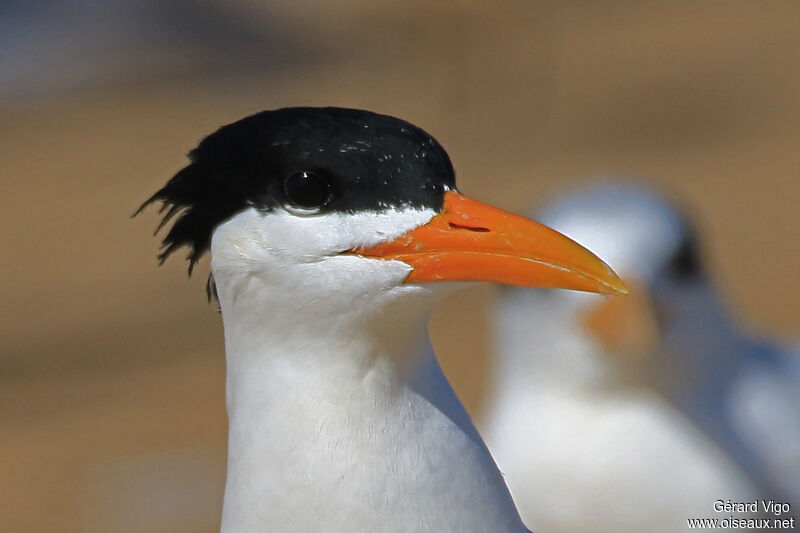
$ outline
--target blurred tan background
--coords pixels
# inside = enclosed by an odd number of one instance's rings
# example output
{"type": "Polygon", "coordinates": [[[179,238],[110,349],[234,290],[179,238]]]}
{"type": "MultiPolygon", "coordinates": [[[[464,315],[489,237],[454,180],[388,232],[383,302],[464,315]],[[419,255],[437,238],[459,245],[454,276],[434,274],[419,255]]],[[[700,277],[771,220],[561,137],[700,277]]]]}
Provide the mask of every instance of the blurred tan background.
{"type": "MultiPolygon", "coordinates": [[[[220,318],[204,296],[207,259],[189,281],[179,256],[156,268],[155,209],[132,221],[136,207],[185,163],[185,153],[218,126],[259,110],[292,105],[337,105],[365,108],[402,117],[427,129],[447,148],[457,168],[461,191],[505,208],[522,211],[598,174],[624,174],[660,186],[686,201],[701,226],[706,259],[741,320],[762,333],[791,337],[800,333],[800,98],[800,5],[796,2],[634,2],[436,1],[412,3],[350,0],[322,3],[296,1],[140,2],[75,0],[37,9],[22,1],[0,1],[0,200],[2,207],[0,282],[0,527],[3,531],[120,532],[211,532],[218,528],[225,460],[224,361],[220,318]]],[[[482,286],[455,297],[435,313],[430,330],[446,370],[470,410],[479,416],[488,363],[485,308],[493,289],[482,286]]]]}

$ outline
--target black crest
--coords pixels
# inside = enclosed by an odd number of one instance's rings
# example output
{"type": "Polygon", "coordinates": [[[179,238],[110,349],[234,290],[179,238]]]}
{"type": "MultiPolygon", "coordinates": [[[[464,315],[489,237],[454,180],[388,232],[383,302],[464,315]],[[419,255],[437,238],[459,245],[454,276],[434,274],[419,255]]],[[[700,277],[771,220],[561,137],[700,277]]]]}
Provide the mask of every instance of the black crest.
{"type": "Polygon", "coordinates": [[[399,207],[429,207],[441,210],[445,189],[455,189],[454,171],[446,153],[435,139],[419,128],[399,119],[366,111],[340,108],[287,108],[261,112],[222,127],[204,139],[189,155],[190,162],[139,208],[137,214],[156,201],[161,202],[162,219],[155,233],[175,219],[162,243],[160,262],[185,245],[189,250],[189,272],[210,245],[211,235],[218,225],[249,206],[267,211],[293,203],[285,185],[288,178],[298,182],[298,176],[312,176],[317,190],[324,183],[326,194],[324,198],[315,190],[299,194],[304,199],[325,199],[317,212],[373,210],[377,211],[399,207]]]}

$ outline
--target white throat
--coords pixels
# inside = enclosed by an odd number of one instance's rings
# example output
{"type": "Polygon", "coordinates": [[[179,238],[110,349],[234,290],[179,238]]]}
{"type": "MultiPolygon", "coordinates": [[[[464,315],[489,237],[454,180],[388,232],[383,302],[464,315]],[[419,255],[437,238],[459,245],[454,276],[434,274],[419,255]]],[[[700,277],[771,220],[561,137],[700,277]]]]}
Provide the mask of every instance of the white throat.
{"type": "Polygon", "coordinates": [[[425,321],[442,285],[402,285],[410,267],[404,263],[341,255],[300,265],[283,262],[277,235],[265,249],[267,266],[249,269],[242,265],[266,264],[253,259],[257,251],[243,248],[243,234],[251,234],[259,214],[246,212],[219,227],[212,242],[212,266],[224,322],[228,374],[229,456],[222,526],[223,533],[275,531],[304,532],[525,531],[497,469],[434,361],[432,365],[425,321]]]}

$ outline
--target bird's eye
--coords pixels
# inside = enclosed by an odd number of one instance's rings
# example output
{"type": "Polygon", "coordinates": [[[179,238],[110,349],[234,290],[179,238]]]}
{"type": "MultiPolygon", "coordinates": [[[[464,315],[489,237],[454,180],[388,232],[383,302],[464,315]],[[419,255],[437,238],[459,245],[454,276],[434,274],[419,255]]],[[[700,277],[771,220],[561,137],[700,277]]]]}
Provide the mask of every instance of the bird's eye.
{"type": "Polygon", "coordinates": [[[667,265],[667,272],[679,280],[686,281],[695,280],[700,277],[702,270],[702,266],[697,245],[693,236],[687,236],[675,252],[667,265]]]}
{"type": "Polygon", "coordinates": [[[292,174],[286,179],[283,185],[286,196],[292,207],[298,208],[302,210],[317,210],[325,206],[331,198],[332,194],[332,190],[328,181],[324,178],[315,173],[307,171],[303,171],[292,174]]]}

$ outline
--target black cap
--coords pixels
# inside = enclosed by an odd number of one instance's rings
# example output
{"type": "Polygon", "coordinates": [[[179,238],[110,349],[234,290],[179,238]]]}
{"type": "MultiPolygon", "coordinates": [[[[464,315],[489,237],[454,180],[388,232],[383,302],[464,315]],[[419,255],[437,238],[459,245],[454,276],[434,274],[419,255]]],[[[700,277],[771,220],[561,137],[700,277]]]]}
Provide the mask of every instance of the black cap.
{"type": "Polygon", "coordinates": [[[261,112],[222,127],[204,139],[189,155],[191,162],[142,205],[136,214],[155,201],[163,202],[161,212],[166,212],[156,232],[179,214],[162,243],[161,262],[183,245],[189,248],[189,271],[209,247],[212,233],[218,225],[249,206],[266,212],[282,206],[294,206],[314,213],[376,211],[404,207],[442,209],[445,189],[455,190],[454,170],[447,154],[437,141],[421,129],[400,119],[361,110],[328,107],[324,108],[287,108],[261,112]]]}

